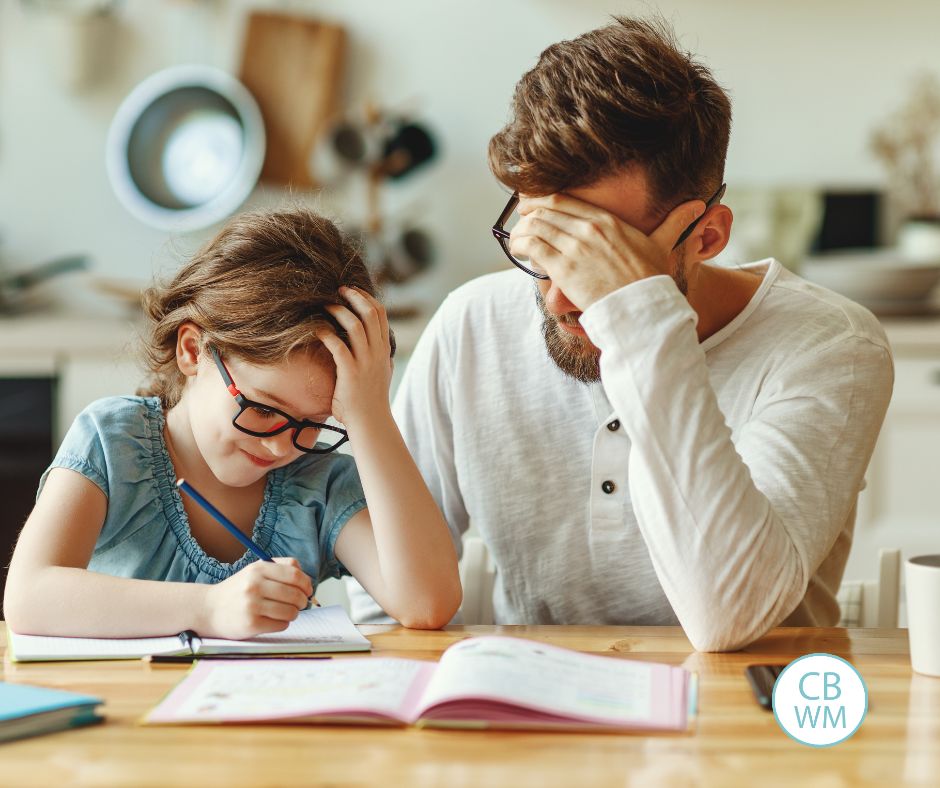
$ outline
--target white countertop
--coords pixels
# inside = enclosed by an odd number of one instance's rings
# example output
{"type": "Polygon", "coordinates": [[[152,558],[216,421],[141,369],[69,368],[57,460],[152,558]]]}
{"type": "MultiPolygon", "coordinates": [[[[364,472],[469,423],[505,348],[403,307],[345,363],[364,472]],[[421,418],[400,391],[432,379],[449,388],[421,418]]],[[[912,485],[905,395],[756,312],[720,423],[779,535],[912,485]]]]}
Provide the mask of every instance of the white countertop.
{"type": "Polygon", "coordinates": [[[899,318],[882,318],[881,322],[895,353],[901,355],[935,355],[940,356],[940,315],[925,317],[899,318]]]}
{"type": "MultiPolygon", "coordinates": [[[[132,358],[143,322],[129,313],[124,317],[112,315],[102,317],[86,314],[35,313],[19,316],[0,316],[0,361],[5,369],[13,363],[37,366],[29,362],[45,360],[39,367],[45,368],[50,360],[60,357],[93,357],[132,358]]],[[[900,355],[940,355],[940,315],[915,318],[884,318],[882,322],[894,350],[900,355]]],[[[392,322],[398,346],[398,354],[403,357],[410,354],[426,324],[426,317],[392,322]]]]}
{"type": "MultiPolygon", "coordinates": [[[[131,356],[144,325],[143,320],[128,313],[125,317],[110,315],[101,317],[93,315],[46,312],[0,317],[0,358],[20,358],[38,355],[47,356],[131,356]]],[[[426,316],[413,319],[392,322],[399,354],[404,355],[410,354],[427,321],[426,316]]]]}

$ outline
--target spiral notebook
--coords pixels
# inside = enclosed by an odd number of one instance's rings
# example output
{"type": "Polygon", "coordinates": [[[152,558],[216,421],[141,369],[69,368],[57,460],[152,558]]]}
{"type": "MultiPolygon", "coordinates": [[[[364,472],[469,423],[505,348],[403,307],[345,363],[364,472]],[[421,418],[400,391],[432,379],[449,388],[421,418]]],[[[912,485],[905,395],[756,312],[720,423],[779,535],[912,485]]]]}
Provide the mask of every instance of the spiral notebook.
{"type": "Polygon", "coordinates": [[[369,651],[372,645],[358,630],[342,607],[336,605],[302,611],[286,630],[245,640],[203,638],[192,632],[166,637],[123,639],[98,639],[25,635],[8,630],[8,652],[12,661],[20,662],[35,661],[102,660],[138,659],[158,655],[263,654],[316,653],[369,651]]]}

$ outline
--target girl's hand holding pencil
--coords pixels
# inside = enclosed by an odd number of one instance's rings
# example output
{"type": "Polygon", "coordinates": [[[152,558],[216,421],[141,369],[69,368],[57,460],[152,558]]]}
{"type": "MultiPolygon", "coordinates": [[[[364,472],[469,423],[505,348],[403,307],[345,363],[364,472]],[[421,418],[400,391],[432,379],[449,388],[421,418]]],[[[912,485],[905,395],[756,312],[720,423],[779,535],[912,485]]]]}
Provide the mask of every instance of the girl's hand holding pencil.
{"type": "Polygon", "coordinates": [[[208,587],[206,595],[206,632],[201,634],[229,639],[245,639],[261,634],[282,631],[295,619],[300,611],[308,607],[308,599],[313,593],[311,581],[294,558],[276,558],[272,561],[255,561],[219,584],[208,587]]]}
{"type": "Polygon", "coordinates": [[[207,594],[206,626],[200,629],[200,634],[231,639],[241,639],[285,629],[297,616],[299,612],[311,605],[320,606],[313,597],[312,582],[294,558],[273,558],[233,523],[191,485],[183,479],[177,479],[177,486],[201,506],[224,528],[260,560],[247,566],[218,585],[209,587],[207,594]]]}

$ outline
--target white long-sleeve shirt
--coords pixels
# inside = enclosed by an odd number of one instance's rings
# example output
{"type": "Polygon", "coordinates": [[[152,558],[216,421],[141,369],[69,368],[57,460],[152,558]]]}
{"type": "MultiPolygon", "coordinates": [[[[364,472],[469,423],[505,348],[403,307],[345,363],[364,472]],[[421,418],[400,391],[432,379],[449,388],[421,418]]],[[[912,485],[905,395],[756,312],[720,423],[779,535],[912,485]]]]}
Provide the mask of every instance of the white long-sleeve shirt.
{"type": "Polygon", "coordinates": [[[485,276],[460,288],[446,299],[416,347],[396,398],[394,411],[408,445],[456,537],[474,522],[498,567],[493,609],[497,623],[680,625],[699,650],[738,649],[778,624],[834,625],[840,616],[835,597],[851,544],[857,496],[890,398],[894,372],[888,343],[878,322],[866,309],[788,272],[773,260],[746,266],[764,279],[746,309],[718,333],[699,344],[694,312],[668,276],[649,277],[611,293],[584,311],[580,322],[601,353],[601,383],[586,386],[564,375],[546,355],[532,280],[516,270],[485,276]]]}

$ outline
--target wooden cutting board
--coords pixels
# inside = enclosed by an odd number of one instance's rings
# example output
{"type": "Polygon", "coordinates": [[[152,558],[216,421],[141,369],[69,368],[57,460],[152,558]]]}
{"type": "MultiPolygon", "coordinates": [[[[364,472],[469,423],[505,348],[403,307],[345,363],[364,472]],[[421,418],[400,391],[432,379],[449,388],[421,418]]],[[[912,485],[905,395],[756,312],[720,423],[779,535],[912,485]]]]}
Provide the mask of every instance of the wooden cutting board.
{"type": "Polygon", "coordinates": [[[317,186],[309,171],[309,159],[316,139],[324,124],[336,111],[344,60],[346,39],[344,28],[302,16],[268,12],[254,12],[249,16],[242,57],[240,79],[257,100],[264,119],[267,138],[266,153],[261,179],[266,182],[299,187],[317,186]]]}

